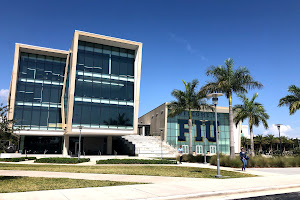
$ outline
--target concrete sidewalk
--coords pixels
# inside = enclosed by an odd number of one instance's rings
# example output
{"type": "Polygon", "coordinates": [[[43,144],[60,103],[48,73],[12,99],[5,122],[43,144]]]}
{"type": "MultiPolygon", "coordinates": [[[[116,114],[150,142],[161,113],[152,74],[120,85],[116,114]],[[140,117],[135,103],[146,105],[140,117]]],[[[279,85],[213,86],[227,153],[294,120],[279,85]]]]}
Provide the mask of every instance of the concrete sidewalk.
{"type": "Polygon", "coordinates": [[[53,199],[57,200],[102,199],[108,200],[127,199],[186,199],[196,197],[203,197],[230,194],[260,191],[288,188],[300,188],[300,174],[290,175],[276,175],[261,177],[240,178],[230,179],[215,179],[168,177],[129,175],[97,174],[74,173],[56,172],[26,171],[4,170],[0,170],[0,175],[19,176],[52,177],[75,178],[80,179],[101,180],[145,182],[151,184],[143,184],[123,186],[105,187],[55,190],[16,193],[0,194],[0,199],[26,200],[27,199],[43,199],[48,200],[53,199]]]}

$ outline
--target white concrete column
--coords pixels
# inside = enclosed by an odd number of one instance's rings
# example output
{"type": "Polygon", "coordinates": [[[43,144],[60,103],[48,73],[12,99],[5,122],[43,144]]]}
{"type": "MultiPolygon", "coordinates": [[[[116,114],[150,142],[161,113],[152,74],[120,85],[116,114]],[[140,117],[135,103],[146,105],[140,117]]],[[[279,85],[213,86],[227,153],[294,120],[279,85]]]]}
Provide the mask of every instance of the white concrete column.
{"type": "Polygon", "coordinates": [[[110,155],[112,154],[112,136],[108,136],[107,139],[107,154],[110,155]]]}
{"type": "Polygon", "coordinates": [[[142,136],[145,136],[145,126],[142,126],[142,136]]]}
{"type": "Polygon", "coordinates": [[[69,136],[65,135],[64,136],[63,151],[63,156],[66,157],[68,156],[69,146],[69,136]]]}

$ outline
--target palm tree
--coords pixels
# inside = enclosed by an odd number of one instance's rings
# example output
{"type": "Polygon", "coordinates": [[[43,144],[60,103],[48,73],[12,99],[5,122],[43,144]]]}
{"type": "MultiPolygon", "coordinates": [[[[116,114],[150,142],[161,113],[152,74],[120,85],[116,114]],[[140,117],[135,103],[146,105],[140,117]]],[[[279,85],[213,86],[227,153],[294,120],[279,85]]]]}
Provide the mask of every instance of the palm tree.
{"type": "Polygon", "coordinates": [[[209,81],[206,85],[201,88],[201,92],[206,94],[214,92],[220,92],[225,94],[229,101],[229,114],[230,136],[230,157],[233,158],[235,157],[234,144],[234,134],[232,106],[232,97],[233,93],[247,93],[248,89],[259,88],[263,86],[260,82],[254,81],[253,78],[250,74],[249,70],[245,67],[240,67],[235,70],[233,69],[234,65],[234,60],[230,58],[224,61],[226,66],[211,66],[206,72],[206,76],[213,76],[213,81],[209,81]]]}
{"type": "Polygon", "coordinates": [[[284,105],[287,106],[289,106],[289,111],[291,116],[292,115],[299,109],[300,109],[300,88],[294,85],[290,85],[292,86],[289,86],[288,91],[289,93],[290,91],[291,95],[288,95],[280,99],[278,106],[280,107],[284,105]]]}
{"type": "Polygon", "coordinates": [[[266,143],[265,142],[265,137],[264,139],[263,135],[260,134],[258,135],[254,138],[254,142],[258,144],[259,144],[259,151],[261,154],[262,150],[262,144],[266,143]]]}
{"type": "Polygon", "coordinates": [[[241,136],[241,137],[241,141],[242,147],[244,147],[246,150],[247,138],[243,136],[241,136]]]}
{"type": "Polygon", "coordinates": [[[171,117],[174,117],[179,114],[186,110],[188,110],[189,114],[188,127],[189,125],[189,154],[193,154],[192,145],[192,116],[191,111],[193,110],[197,110],[206,109],[213,110],[212,106],[207,104],[205,100],[206,96],[198,92],[196,92],[196,89],[199,83],[197,79],[195,79],[191,82],[187,82],[187,83],[183,80],[182,80],[184,84],[185,88],[185,91],[183,91],[175,89],[172,91],[171,95],[176,98],[176,101],[172,101],[168,106],[170,110],[168,115],[171,117]]]}
{"type": "Polygon", "coordinates": [[[272,152],[272,147],[275,142],[276,142],[276,138],[273,136],[275,135],[269,134],[266,136],[266,139],[268,142],[270,146],[269,147],[269,151],[272,152]]]}
{"type": "Polygon", "coordinates": [[[242,122],[246,119],[248,119],[249,126],[250,130],[251,152],[251,156],[255,156],[254,149],[253,130],[253,126],[257,127],[262,123],[266,130],[268,127],[267,119],[269,119],[269,115],[266,112],[262,104],[254,101],[258,97],[258,93],[255,93],[250,101],[248,98],[244,95],[246,94],[239,94],[238,97],[240,97],[243,103],[244,104],[235,105],[233,109],[235,113],[234,122],[236,123],[236,127],[238,125],[241,120],[242,122]]]}

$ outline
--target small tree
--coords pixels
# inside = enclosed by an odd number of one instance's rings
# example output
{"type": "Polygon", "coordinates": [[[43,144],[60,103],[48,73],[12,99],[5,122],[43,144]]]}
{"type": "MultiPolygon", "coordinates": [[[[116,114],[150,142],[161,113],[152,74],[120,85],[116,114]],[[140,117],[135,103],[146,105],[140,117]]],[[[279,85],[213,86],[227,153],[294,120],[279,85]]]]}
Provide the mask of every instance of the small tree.
{"type": "Polygon", "coordinates": [[[273,145],[276,141],[275,142],[276,138],[273,136],[275,135],[269,134],[266,136],[266,139],[269,145],[269,151],[272,152],[273,151],[272,147],[273,145]]]}
{"type": "Polygon", "coordinates": [[[300,88],[294,85],[290,85],[292,86],[289,86],[288,90],[291,94],[284,97],[280,99],[278,106],[280,107],[284,105],[289,107],[289,111],[290,115],[293,115],[299,108],[300,110],[300,88]]]}
{"type": "Polygon", "coordinates": [[[8,120],[7,115],[8,108],[7,106],[3,106],[3,104],[1,104],[0,107],[0,141],[1,149],[4,150],[10,145],[12,145],[12,143],[15,143],[18,138],[13,134],[14,132],[13,126],[14,122],[14,120],[8,120]]]}
{"type": "Polygon", "coordinates": [[[262,150],[262,145],[266,143],[265,138],[264,139],[263,135],[260,134],[256,136],[255,135],[254,142],[259,145],[259,151],[260,153],[264,150],[262,150]]]}
{"type": "Polygon", "coordinates": [[[185,87],[185,91],[175,89],[171,92],[172,96],[176,98],[176,101],[172,101],[168,106],[170,110],[168,115],[171,117],[174,117],[179,114],[186,110],[188,110],[189,114],[188,127],[189,125],[189,154],[193,154],[192,145],[192,113],[191,115],[192,110],[199,110],[206,109],[213,110],[212,106],[207,104],[206,101],[206,96],[198,92],[196,92],[196,89],[198,85],[199,81],[195,79],[191,82],[187,82],[187,83],[183,80],[184,85],[185,87]]]}
{"type": "Polygon", "coordinates": [[[253,130],[253,126],[258,126],[262,123],[267,130],[268,126],[267,119],[269,119],[269,115],[266,112],[262,104],[255,102],[255,100],[258,96],[258,92],[257,94],[256,92],[250,100],[243,94],[238,95],[241,99],[243,103],[244,104],[235,105],[233,109],[235,113],[234,122],[238,125],[240,121],[245,121],[243,120],[248,119],[249,126],[250,130],[251,150],[251,155],[253,156],[255,155],[254,150],[253,130]]]}

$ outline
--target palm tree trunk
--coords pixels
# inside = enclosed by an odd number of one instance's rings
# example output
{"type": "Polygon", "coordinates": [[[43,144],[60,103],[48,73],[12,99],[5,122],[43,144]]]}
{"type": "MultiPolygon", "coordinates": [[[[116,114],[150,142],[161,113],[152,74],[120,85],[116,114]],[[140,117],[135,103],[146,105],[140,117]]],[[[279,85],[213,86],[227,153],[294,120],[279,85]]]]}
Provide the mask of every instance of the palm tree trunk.
{"type": "Polygon", "coordinates": [[[192,134],[192,120],[191,109],[189,109],[189,118],[188,122],[189,130],[189,154],[193,155],[191,154],[193,154],[192,141],[192,137],[193,139],[192,134]]]}
{"type": "Polygon", "coordinates": [[[260,142],[260,147],[259,151],[262,152],[262,144],[260,142]]]}
{"type": "Polygon", "coordinates": [[[255,156],[254,149],[254,145],[253,134],[253,130],[251,126],[250,128],[250,134],[251,148],[251,156],[255,156]]]}
{"type": "Polygon", "coordinates": [[[192,134],[192,119],[190,119],[188,120],[189,132],[189,154],[193,154],[192,141],[192,137],[193,139],[192,134]]]}
{"type": "Polygon", "coordinates": [[[229,120],[230,136],[230,158],[235,158],[234,142],[234,129],[233,118],[232,103],[232,97],[230,93],[229,98],[229,120]]]}

